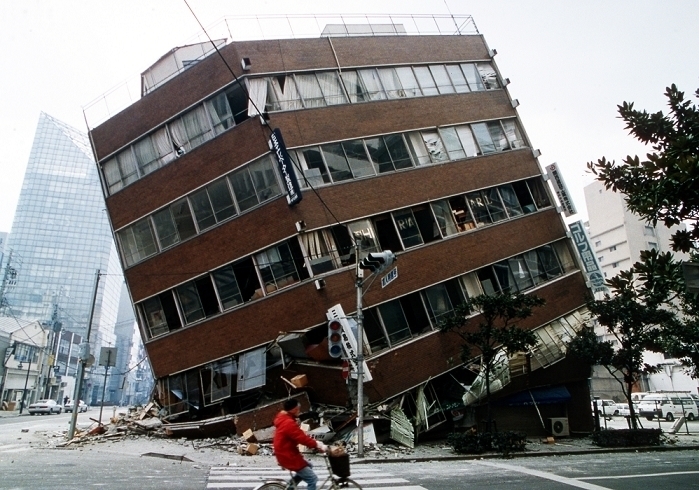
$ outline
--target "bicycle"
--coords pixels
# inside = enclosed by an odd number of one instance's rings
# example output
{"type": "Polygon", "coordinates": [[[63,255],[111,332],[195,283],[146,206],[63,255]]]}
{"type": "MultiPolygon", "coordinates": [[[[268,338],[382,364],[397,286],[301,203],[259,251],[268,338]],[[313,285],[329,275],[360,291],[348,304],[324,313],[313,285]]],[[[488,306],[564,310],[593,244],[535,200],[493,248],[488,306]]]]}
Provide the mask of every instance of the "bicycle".
{"type": "MultiPolygon", "coordinates": [[[[323,456],[328,472],[328,477],[321,483],[317,486],[318,490],[331,489],[329,490],[348,489],[352,489],[363,490],[360,485],[348,477],[349,476],[349,455],[339,456],[329,456],[325,453],[323,456]],[[346,459],[346,461],[333,465],[331,458],[334,460],[346,459]],[[347,477],[341,476],[346,474],[347,477]]],[[[290,480],[284,480],[280,479],[268,480],[253,490],[296,490],[298,485],[302,480],[296,476],[294,472],[290,471],[290,480]]]]}

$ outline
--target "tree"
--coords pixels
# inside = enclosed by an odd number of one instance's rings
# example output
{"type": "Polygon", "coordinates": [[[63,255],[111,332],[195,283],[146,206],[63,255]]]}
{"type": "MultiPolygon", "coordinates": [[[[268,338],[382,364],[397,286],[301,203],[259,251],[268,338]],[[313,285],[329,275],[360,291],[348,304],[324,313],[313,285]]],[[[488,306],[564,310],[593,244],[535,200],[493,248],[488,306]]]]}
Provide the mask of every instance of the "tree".
{"type": "Polygon", "coordinates": [[[659,352],[663,351],[667,336],[676,330],[681,323],[675,310],[664,307],[673,293],[667,287],[668,282],[678,281],[675,275],[679,273],[679,268],[670,254],[660,254],[655,250],[641,252],[641,262],[634,264],[634,270],[624,271],[608,281],[615,295],[599,300],[590,300],[587,306],[607,332],[616,339],[617,345],[613,345],[612,341],[600,341],[591,329],[585,329],[569,343],[569,353],[589,363],[603,365],[620,384],[629,407],[633,429],[637,429],[637,420],[631,397],[632,387],[639,382],[643,374],[656,372],[658,367],[643,363],[643,351],[648,350],[659,352]]]}
{"type": "Polygon", "coordinates": [[[487,420],[486,430],[490,431],[492,424],[490,398],[491,373],[498,355],[502,352],[510,354],[523,351],[536,344],[537,338],[531,331],[520,328],[515,322],[530,317],[535,307],[543,306],[546,301],[534,295],[514,294],[508,292],[495,295],[480,295],[456,307],[453,314],[440,324],[441,332],[454,332],[464,341],[462,345],[462,360],[465,362],[474,357],[472,351],[475,350],[480,357],[486,388],[487,420]],[[480,315],[473,316],[474,311],[480,315]]]}
{"type": "MultiPolygon", "coordinates": [[[[670,111],[667,116],[660,111],[652,114],[634,109],[634,103],[625,102],[618,107],[619,116],[626,122],[626,127],[636,139],[652,146],[644,161],[637,156],[627,156],[620,165],[602,158],[595,163],[590,161],[587,166],[606,187],[625,194],[629,210],[655,224],[660,221],[669,227],[688,221],[692,222],[690,230],[676,232],[673,236],[673,250],[686,252],[695,251],[699,235],[699,140],[699,109],[684,99],[684,95],[674,84],[665,91],[670,111]]],[[[699,98],[699,89],[695,94],[699,98]]]]}
{"type": "MultiPolygon", "coordinates": [[[[690,253],[694,260],[699,260],[697,245],[699,238],[699,138],[699,109],[684,97],[674,84],[665,91],[670,111],[666,115],[661,111],[654,113],[636,110],[633,103],[625,102],[617,108],[631,135],[651,148],[645,159],[627,156],[620,165],[602,158],[596,162],[589,162],[588,167],[607,188],[624,194],[629,209],[653,225],[660,222],[669,227],[689,222],[691,228],[674,231],[672,238],[672,250],[690,253]]],[[[649,305],[639,303],[647,298],[652,305],[681,312],[672,322],[653,330],[657,338],[657,349],[680,359],[694,377],[699,377],[699,302],[696,296],[687,292],[679,264],[668,253],[662,254],[652,251],[641,255],[641,260],[632,266],[630,273],[637,275],[637,282],[628,277],[614,293],[622,293],[629,288],[641,286],[644,290],[638,292],[636,302],[643,308],[649,305]]],[[[699,89],[694,96],[699,97],[699,89]]]]}

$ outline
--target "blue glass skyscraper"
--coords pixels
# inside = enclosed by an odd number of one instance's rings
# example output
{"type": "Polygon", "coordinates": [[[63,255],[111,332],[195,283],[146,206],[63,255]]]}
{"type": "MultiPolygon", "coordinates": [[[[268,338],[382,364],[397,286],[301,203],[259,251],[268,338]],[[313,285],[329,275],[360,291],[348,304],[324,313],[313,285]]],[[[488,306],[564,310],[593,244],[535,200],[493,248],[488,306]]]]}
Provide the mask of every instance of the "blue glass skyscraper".
{"type": "Polygon", "coordinates": [[[86,337],[97,270],[101,273],[97,292],[91,336],[92,352],[97,358],[100,346],[115,345],[114,329],[116,322],[123,277],[106,213],[99,179],[87,135],[42,112],[38,123],[11,232],[7,241],[5,258],[16,270],[16,283],[6,290],[3,315],[44,322],[59,321],[63,329],[86,337]]]}

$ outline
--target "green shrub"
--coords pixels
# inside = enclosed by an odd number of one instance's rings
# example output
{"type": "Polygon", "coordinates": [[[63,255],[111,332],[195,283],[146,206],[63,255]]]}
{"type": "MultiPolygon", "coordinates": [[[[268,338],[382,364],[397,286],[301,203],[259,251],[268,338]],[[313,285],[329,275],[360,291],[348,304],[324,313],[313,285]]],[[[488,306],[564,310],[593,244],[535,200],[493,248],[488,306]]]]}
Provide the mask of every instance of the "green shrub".
{"type": "Polygon", "coordinates": [[[593,443],[601,447],[624,447],[647,446],[656,446],[661,445],[661,441],[662,429],[607,429],[592,433],[592,437],[593,443]]]}
{"type": "Polygon", "coordinates": [[[480,433],[467,432],[465,433],[452,433],[448,435],[448,442],[457,454],[479,454],[490,451],[500,452],[506,455],[514,451],[523,451],[526,446],[526,434],[522,432],[505,431],[507,432],[493,433],[488,432],[480,433]]]}

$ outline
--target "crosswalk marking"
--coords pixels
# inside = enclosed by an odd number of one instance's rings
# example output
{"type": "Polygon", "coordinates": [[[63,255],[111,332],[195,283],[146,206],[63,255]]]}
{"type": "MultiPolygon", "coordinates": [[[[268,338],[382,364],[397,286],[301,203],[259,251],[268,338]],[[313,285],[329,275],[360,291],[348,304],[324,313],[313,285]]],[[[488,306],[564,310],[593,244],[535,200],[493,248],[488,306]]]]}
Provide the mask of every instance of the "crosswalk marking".
{"type": "MultiPolygon", "coordinates": [[[[210,469],[207,485],[207,489],[237,489],[242,490],[255,488],[265,481],[278,479],[285,481],[289,479],[289,472],[277,467],[245,467],[215,466],[210,469]]],[[[377,469],[368,467],[354,467],[350,478],[362,486],[363,490],[428,490],[421,486],[413,485],[407,480],[377,469]]],[[[329,476],[326,468],[316,468],[316,473],[318,477],[319,485],[329,476]]]]}
{"type": "Polygon", "coordinates": [[[10,444],[8,445],[0,445],[0,452],[4,453],[21,452],[28,451],[32,448],[27,444],[10,444]]]}

